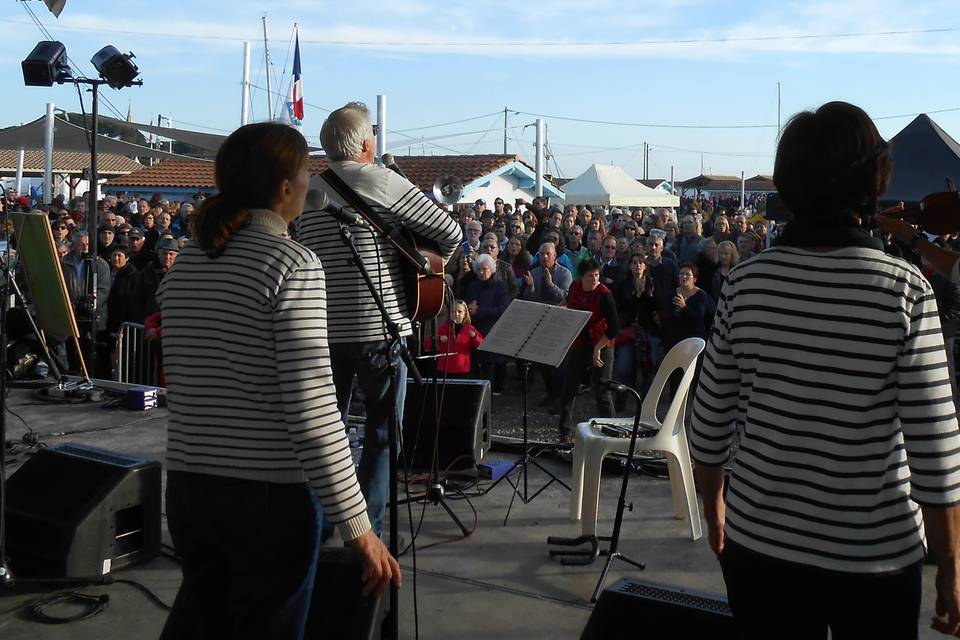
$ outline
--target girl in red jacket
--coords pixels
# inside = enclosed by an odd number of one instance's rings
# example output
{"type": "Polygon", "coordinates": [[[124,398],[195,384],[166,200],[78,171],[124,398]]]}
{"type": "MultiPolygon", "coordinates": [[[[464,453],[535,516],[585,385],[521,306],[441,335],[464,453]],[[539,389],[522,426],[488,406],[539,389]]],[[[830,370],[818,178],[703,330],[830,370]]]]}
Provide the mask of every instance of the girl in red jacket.
{"type": "MultiPolygon", "coordinates": [[[[437,372],[450,377],[469,377],[471,370],[471,353],[483,343],[483,337],[480,333],[471,323],[471,319],[465,302],[461,300],[456,300],[452,312],[453,323],[447,322],[440,325],[438,329],[438,350],[442,355],[437,362],[437,372]]],[[[431,350],[433,346],[433,337],[427,337],[424,344],[427,350],[431,350]]]]}

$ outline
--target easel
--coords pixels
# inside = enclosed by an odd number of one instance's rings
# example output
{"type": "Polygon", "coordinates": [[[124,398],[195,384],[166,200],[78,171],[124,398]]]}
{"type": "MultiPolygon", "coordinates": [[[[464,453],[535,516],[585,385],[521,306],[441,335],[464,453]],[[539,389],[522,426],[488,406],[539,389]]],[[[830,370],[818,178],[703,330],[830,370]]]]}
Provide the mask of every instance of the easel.
{"type": "MultiPolygon", "coordinates": [[[[515,299],[494,326],[479,349],[518,358],[523,380],[523,454],[517,459],[508,472],[495,482],[487,491],[491,490],[505,479],[514,490],[503,524],[505,526],[517,497],[524,504],[530,503],[550,485],[557,483],[570,492],[569,486],[537,461],[528,438],[528,378],[530,365],[534,363],[556,367],[561,365],[568,350],[590,318],[590,313],[515,299]],[[550,478],[547,482],[531,494],[529,488],[529,465],[535,466],[550,478]],[[518,468],[519,474],[516,484],[509,478],[518,468]]],[[[559,445],[545,445],[536,447],[539,453],[546,449],[554,449],[559,445]]]]}

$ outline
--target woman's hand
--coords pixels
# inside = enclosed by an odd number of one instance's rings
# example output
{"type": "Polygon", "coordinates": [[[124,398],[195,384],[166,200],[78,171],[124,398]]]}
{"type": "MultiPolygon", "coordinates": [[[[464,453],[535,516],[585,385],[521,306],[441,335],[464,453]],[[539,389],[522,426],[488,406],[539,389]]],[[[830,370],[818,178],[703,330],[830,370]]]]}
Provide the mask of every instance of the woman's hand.
{"type": "Polygon", "coordinates": [[[439,341],[444,343],[448,341],[448,337],[446,335],[442,335],[439,337],[439,341]]]}
{"type": "Polygon", "coordinates": [[[534,287],[534,281],[531,271],[526,271],[523,276],[525,283],[528,287],[534,287]]]}
{"type": "Polygon", "coordinates": [[[685,309],[686,303],[685,299],[682,294],[677,293],[673,299],[673,303],[677,311],[681,311],[685,309]]]}
{"type": "Polygon", "coordinates": [[[604,364],[601,355],[603,347],[602,345],[596,345],[593,350],[593,363],[594,367],[598,368],[602,368],[604,364]]]}

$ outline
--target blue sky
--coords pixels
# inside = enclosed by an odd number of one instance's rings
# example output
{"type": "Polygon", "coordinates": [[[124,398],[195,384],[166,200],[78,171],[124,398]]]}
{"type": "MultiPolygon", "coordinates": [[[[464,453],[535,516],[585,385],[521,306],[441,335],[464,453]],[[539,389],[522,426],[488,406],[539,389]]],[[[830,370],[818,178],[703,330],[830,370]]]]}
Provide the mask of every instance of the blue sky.
{"type": "MultiPolygon", "coordinates": [[[[246,0],[167,1],[69,0],[58,20],[39,1],[28,2],[53,36],[65,43],[78,71],[93,74],[90,56],[107,43],[135,53],[145,86],[105,92],[108,100],[125,115],[129,103],[137,120],[172,115],[175,125],[216,132],[234,129],[240,121],[242,40],[253,41],[252,82],[265,88],[261,17],[268,15],[275,76],[286,91],[292,62],[287,53],[294,22],[299,22],[306,103],[305,132],[314,142],[326,110],[360,99],[373,107],[380,92],[388,96],[390,141],[393,153],[500,153],[503,145],[503,108],[508,106],[508,151],[533,162],[534,114],[545,114],[553,157],[549,170],[572,178],[594,162],[618,164],[640,177],[644,142],[650,143],[651,177],[668,177],[672,165],[679,180],[705,172],[733,175],[772,172],[777,120],[777,82],[781,83],[782,117],[836,99],[857,103],[873,115],[886,138],[899,131],[911,117],[887,117],[957,108],[931,116],[947,131],[960,139],[960,86],[955,80],[960,61],[960,23],[953,0],[788,0],[777,2],[718,0],[652,0],[632,2],[557,0],[548,3],[501,0],[470,2],[427,0],[290,0],[274,3],[246,0]],[[767,125],[740,129],[602,125],[565,120],[558,117],[658,125],[767,125]],[[826,34],[874,34],[851,37],[797,38],[826,34]],[[469,118],[475,119],[442,127],[431,125],[469,118]]],[[[0,10],[0,53],[7,81],[0,111],[2,127],[42,116],[47,100],[73,112],[80,109],[74,87],[22,87],[19,62],[43,36],[17,0],[7,0],[0,10]]],[[[266,118],[266,91],[252,90],[253,117],[266,118]]]]}

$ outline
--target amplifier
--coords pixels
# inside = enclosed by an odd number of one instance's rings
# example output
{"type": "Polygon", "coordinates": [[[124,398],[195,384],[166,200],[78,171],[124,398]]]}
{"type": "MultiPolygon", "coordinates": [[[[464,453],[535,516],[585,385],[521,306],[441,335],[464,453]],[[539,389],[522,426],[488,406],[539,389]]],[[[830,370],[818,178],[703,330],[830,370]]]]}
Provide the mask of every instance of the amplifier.
{"type": "Polygon", "coordinates": [[[431,469],[434,443],[437,442],[438,467],[441,471],[448,468],[459,469],[473,467],[481,461],[490,446],[491,392],[489,380],[458,379],[440,380],[436,392],[432,379],[424,379],[424,385],[420,388],[408,379],[403,421],[403,455],[410,467],[418,469],[431,469]],[[438,417],[437,396],[442,402],[438,417]]]}
{"type": "Polygon", "coordinates": [[[602,592],[581,636],[581,640],[633,640],[639,638],[710,638],[714,640],[724,640],[740,638],[726,599],[722,596],[668,585],[641,581],[634,578],[624,578],[602,592]]]}
{"type": "Polygon", "coordinates": [[[27,577],[94,577],[154,557],[159,553],[161,540],[161,464],[157,461],[149,461],[76,443],[68,443],[40,450],[10,477],[7,487],[7,528],[9,552],[13,571],[27,577]]]}
{"type": "Polygon", "coordinates": [[[312,601],[304,637],[307,640],[330,638],[340,638],[354,640],[380,640],[381,628],[389,608],[389,593],[363,596],[361,590],[363,585],[361,581],[362,567],[350,548],[329,546],[320,549],[312,601]]]}

